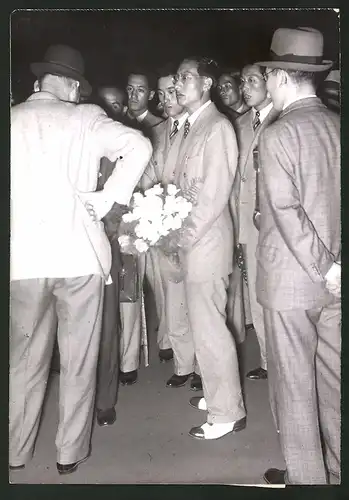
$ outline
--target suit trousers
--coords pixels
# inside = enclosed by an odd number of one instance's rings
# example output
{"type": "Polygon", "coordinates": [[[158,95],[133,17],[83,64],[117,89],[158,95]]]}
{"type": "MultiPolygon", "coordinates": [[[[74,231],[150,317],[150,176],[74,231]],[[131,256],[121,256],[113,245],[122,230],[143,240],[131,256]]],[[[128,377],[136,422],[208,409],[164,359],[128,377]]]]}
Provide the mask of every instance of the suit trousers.
{"type": "MultiPolygon", "coordinates": [[[[120,343],[120,370],[123,372],[129,372],[139,369],[141,338],[141,300],[140,298],[135,302],[131,303],[125,302],[120,303],[121,330],[120,343]]],[[[143,254],[139,258],[139,273],[140,295],[143,288],[143,283],[147,256],[143,254]]]]}
{"type": "Polygon", "coordinates": [[[265,314],[268,362],[269,371],[269,359],[272,365],[268,378],[271,392],[275,401],[275,409],[277,421],[280,431],[280,441],[287,468],[287,483],[292,484],[328,484],[328,472],[340,478],[340,435],[341,419],[340,415],[341,337],[341,302],[337,301],[326,307],[309,310],[274,311],[265,309],[265,314]]]}
{"type": "Polygon", "coordinates": [[[57,461],[62,464],[72,463],[82,459],[89,454],[91,431],[94,409],[96,378],[96,370],[101,328],[103,297],[103,280],[98,274],[72,278],[47,278],[12,281],[10,292],[11,318],[10,343],[10,389],[9,422],[9,463],[14,466],[25,464],[32,456],[45,394],[56,330],[56,318],[58,318],[58,340],[61,363],[59,395],[59,421],[56,439],[57,461]]]}
{"type": "Polygon", "coordinates": [[[246,415],[241,389],[236,347],[233,336],[226,326],[226,313],[228,276],[226,279],[222,278],[207,282],[193,282],[185,279],[184,283],[186,290],[189,318],[194,341],[195,353],[201,374],[204,396],[208,409],[207,422],[212,423],[226,423],[241,419],[246,415]]]}
{"type": "Polygon", "coordinates": [[[166,283],[161,271],[161,261],[159,258],[159,252],[154,248],[150,248],[147,253],[146,260],[146,276],[154,295],[158,322],[158,327],[157,342],[160,350],[172,348],[168,335],[166,316],[165,295],[166,283]]]}
{"type": "Polygon", "coordinates": [[[119,298],[120,294],[119,279],[119,274],[121,266],[119,243],[116,237],[111,242],[112,260],[111,273],[112,283],[105,285],[104,292],[103,311],[101,337],[98,361],[96,403],[96,407],[101,410],[106,410],[112,408],[116,405],[118,392],[119,370],[120,361],[119,360],[120,332],[121,328],[120,315],[120,305],[119,298]]]}
{"type": "Polygon", "coordinates": [[[249,235],[250,239],[248,243],[243,245],[243,249],[246,260],[247,276],[248,287],[245,290],[248,295],[252,320],[260,348],[260,364],[263,369],[267,369],[267,360],[264,321],[264,315],[262,306],[257,302],[256,286],[257,266],[256,251],[258,240],[258,232],[255,228],[251,228],[249,235]]]}

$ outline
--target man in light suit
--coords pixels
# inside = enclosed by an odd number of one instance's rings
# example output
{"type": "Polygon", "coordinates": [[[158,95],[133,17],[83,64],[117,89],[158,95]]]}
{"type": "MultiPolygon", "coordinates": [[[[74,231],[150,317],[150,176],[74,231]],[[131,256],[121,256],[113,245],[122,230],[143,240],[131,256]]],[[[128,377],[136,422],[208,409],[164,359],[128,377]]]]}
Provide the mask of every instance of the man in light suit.
{"type": "Polygon", "coordinates": [[[111,250],[101,220],[115,203],[128,204],[133,191],[151,157],[152,148],[149,141],[137,132],[109,119],[100,107],[88,104],[78,105],[80,93],[91,94],[91,88],[84,76],[84,62],[80,53],[69,46],[55,45],[48,48],[43,61],[31,64],[31,70],[39,78],[40,91],[34,93],[24,102],[11,108],[11,271],[10,296],[11,318],[10,341],[9,436],[9,465],[12,470],[23,469],[31,458],[39,425],[57,324],[60,361],[59,425],[56,438],[57,456],[57,469],[60,474],[72,473],[89,456],[96,381],[96,368],[99,346],[102,315],[104,280],[108,280],[111,266],[111,250]],[[121,156],[125,157],[123,166],[115,170],[100,193],[95,191],[100,160],[105,155],[112,161],[121,156]],[[86,203],[93,207],[96,220],[90,218],[86,203]]]}
{"type": "MultiPolygon", "coordinates": [[[[202,390],[201,378],[197,372],[198,368],[195,362],[194,345],[189,323],[184,285],[182,281],[177,283],[172,280],[170,263],[164,254],[155,249],[149,249],[147,256],[147,268],[148,278],[154,290],[159,320],[158,342],[160,349],[160,358],[165,359],[168,355],[165,348],[168,342],[174,362],[174,374],[167,382],[167,387],[177,388],[185,385],[193,373],[190,385],[191,390],[202,390]]],[[[175,175],[176,161],[173,151],[178,152],[178,148],[181,142],[179,132],[183,126],[188,114],[182,106],[178,104],[174,83],[175,68],[171,65],[167,65],[159,71],[158,88],[158,95],[168,119],[155,127],[154,132],[155,136],[152,159],[141,180],[143,189],[147,189],[157,183],[168,184],[172,183],[175,175]]]]}
{"type": "MultiPolygon", "coordinates": [[[[155,83],[153,75],[140,68],[137,68],[129,74],[126,90],[128,98],[127,103],[128,109],[126,114],[123,119],[123,123],[136,129],[140,130],[153,141],[154,139],[154,127],[163,121],[163,118],[154,115],[148,110],[149,104],[155,95],[155,83]]],[[[140,354],[141,334],[141,298],[135,302],[121,302],[120,307],[121,321],[122,327],[121,332],[120,355],[120,381],[122,385],[133,385],[138,380],[138,371],[140,354]]],[[[141,289],[143,288],[146,265],[150,271],[150,263],[146,263],[147,257],[143,254],[138,260],[139,283],[141,289]]],[[[152,312],[156,317],[156,311],[151,306],[152,312]]],[[[149,304],[153,306],[153,300],[149,304]]]]}
{"type": "Polygon", "coordinates": [[[248,286],[244,291],[248,293],[253,325],[256,333],[260,348],[260,366],[247,374],[247,378],[254,380],[267,379],[267,362],[264,327],[263,309],[257,301],[256,294],[256,259],[255,255],[258,239],[258,231],[253,222],[253,216],[256,204],[256,170],[254,150],[257,146],[259,134],[266,127],[277,117],[278,112],[274,110],[270,96],[267,91],[262,69],[259,65],[246,65],[241,71],[241,87],[245,101],[251,106],[250,110],[236,120],[236,128],[239,151],[239,157],[238,170],[234,185],[232,203],[236,205],[236,211],[239,222],[238,227],[238,243],[242,245],[246,265],[248,286]]]}
{"type": "Polygon", "coordinates": [[[208,58],[191,57],[184,60],[178,68],[176,78],[176,89],[178,102],[185,107],[189,115],[181,132],[181,143],[176,165],[175,182],[194,203],[190,217],[193,227],[184,231],[180,244],[183,253],[184,283],[186,292],[190,324],[194,340],[195,352],[202,378],[204,397],[192,398],[190,402],[196,409],[208,411],[207,422],[190,430],[190,436],[200,439],[216,439],[232,432],[236,432],[246,427],[246,415],[241,390],[235,342],[226,325],[226,310],[228,277],[232,270],[233,238],[233,227],[228,204],[237,167],[238,150],[234,129],[228,119],[220,113],[210,99],[210,89],[216,82],[217,64],[208,58]]]}
{"type": "Polygon", "coordinates": [[[257,298],[264,309],[267,345],[269,381],[276,405],[276,415],[282,450],[286,464],[286,472],[271,468],[263,476],[268,483],[307,484],[326,484],[340,479],[340,362],[341,344],[340,259],[341,237],[340,200],[340,121],[338,115],[325,107],[316,95],[314,83],[314,73],[330,69],[332,62],[323,60],[323,36],[319,31],[309,28],[277,29],[272,40],[270,61],[259,62],[266,70],[267,87],[275,108],[281,111],[280,118],[261,133],[259,146],[261,166],[260,210],[261,214],[257,256],[257,298]]]}

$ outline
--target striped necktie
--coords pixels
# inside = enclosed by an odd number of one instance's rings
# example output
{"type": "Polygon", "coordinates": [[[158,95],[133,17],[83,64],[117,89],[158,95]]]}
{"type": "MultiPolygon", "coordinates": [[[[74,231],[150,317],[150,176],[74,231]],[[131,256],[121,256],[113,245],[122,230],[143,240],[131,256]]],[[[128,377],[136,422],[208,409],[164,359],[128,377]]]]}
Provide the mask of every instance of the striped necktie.
{"type": "Polygon", "coordinates": [[[189,132],[190,128],[190,123],[188,119],[186,119],[184,126],[184,138],[186,138],[189,132]]]}
{"type": "Polygon", "coordinates": [[[174,136],[175,136],[178,131],[179,120],[175,120],[173,124],[173,127],[170,134],[170,140],[172,140],[174,136]]]}
{"type": "Polygon", "coordinates": [[[258,111],[257,110],[253,121],[253,130],[255,131],[257,127],[261,124],[260,117],[260,112],[258,111]]]}

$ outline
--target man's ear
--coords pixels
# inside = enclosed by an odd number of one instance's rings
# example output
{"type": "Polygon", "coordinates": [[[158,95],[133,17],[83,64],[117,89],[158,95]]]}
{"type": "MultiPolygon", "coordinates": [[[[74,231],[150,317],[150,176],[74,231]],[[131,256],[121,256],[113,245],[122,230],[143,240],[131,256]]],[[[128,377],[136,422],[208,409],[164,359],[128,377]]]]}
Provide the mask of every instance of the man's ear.
{"type": "Polygon", "coordinates": [[[205,78],[205,82],[203,88],[204,91],[209,91],[213,85],[213,81],[211,77],[203,77],[205,78]]]}
{"type": "Polygon", "coordinates": [[[148,99],[149,101],[153,99],[155,94],[155,91],[153,90],[151,91],[150,91],[148,99]]]}

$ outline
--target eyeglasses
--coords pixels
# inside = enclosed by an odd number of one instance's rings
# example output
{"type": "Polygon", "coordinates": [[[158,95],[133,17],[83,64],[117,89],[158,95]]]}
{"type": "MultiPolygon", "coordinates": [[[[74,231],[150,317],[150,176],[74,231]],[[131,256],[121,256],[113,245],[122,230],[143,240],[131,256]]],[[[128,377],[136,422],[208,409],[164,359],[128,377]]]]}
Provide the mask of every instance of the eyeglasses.
{"type": "Polygon", "coordinates": [[[268,75],[274,72],[276,68],[271,69],[270,71],[266,71],[263,73],[263,77],[266,82],[268,79],[268,75]]]}
{"type": "Polygon", "coordinates": [[[176,74],[173,79],[175,84],[178,82],[180,82],[184,83],[194,78],[201,78],[201,76],[199,75],[194,75],[190,73],[185,73],[183,74],[176,74]]]}

